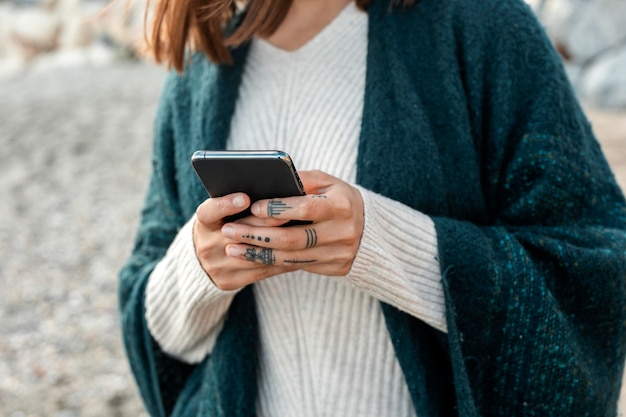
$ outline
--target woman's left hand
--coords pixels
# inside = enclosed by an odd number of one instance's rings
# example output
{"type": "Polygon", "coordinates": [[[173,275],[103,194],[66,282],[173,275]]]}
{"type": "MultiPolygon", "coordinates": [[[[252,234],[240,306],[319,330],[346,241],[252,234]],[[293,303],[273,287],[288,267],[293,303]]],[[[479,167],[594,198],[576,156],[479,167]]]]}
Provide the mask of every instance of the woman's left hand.
{"type": "Polygon", "coordinates": [[[307,194],[303,196],[259,201],[254,203],[251,208],[254,216],[262,219],[289,220],[299,220],[312,221],[311,224],[282,227],[255,226],[239,223],[228,223],[221,228],[224,236],[235,242],[225,246],[228,256],[259,264],[259,268],[270,266],[284,266],[284,270],[279,273],[301,269],[311,272],[331,276],[343,276],[349,272],[358,250],[364,225],[364,209],[360,191],[337,178],[320,171],[301,171],[300,176],[307,194]]]}

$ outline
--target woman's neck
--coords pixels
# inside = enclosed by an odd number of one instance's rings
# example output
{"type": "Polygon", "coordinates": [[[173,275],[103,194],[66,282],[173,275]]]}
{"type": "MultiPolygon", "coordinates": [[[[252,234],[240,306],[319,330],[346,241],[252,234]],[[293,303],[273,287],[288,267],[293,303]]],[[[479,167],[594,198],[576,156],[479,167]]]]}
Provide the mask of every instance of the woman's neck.
{"type": "Polygon", "coordinates": [[[264,40],[277,47],[289,51],[297,50],[313,38],[327,26],[352,0],[294,0],[283,21],[274,33],[264,40]]]}

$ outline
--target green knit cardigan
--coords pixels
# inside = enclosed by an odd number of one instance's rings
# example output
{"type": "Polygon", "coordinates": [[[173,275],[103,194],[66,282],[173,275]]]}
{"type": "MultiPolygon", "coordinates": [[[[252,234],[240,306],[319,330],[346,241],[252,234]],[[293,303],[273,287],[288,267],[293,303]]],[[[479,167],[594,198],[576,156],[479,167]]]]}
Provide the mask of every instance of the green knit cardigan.
{"type": "MultiPolygon", "coordinates": [[[[389,333],[418,416],[615,416],[626,349],[626,203],[566,78],[559,59],[529,8],[520,0],[422,0],[409,9],[390,8],[387,0],[375,0],[370,7],[366,85],[357,167],[357,183],[432,216],[436,226],[446,303],[448,334],[443,334],[387,304],[382,305],[389,333]]],[[[248,45],[233,50],[234,65],[215,66],[200,54],[194,55],[182,76],[173,72],[166,81],[155,124],[154,167],[134,250],[120,274],[119,292],[124,340],[129,360],[148,412],[154,416],[254,416],[257,390],[257,322],[251,286],[237,294],[212,353],[199,365],[187,365],[166,355],[150,335],[144,319],[144,291],[150,273],[177,233],[206,195],[188,163],[193,150],[225,148],[248,45]]]]}

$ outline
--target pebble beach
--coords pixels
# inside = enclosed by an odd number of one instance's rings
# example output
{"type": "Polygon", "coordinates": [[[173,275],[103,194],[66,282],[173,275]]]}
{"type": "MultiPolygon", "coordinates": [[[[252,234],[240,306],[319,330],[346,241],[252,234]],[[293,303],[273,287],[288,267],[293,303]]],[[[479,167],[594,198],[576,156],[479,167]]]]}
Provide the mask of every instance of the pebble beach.
{"type": "Polygon", "coordinates": [[[142,64],[126,63],[96,68],[78,67],[39,73],[29,73],[0,82],[0,288],[0,417],[144,416],[143,409],[123,354],[117,308],[117,273],[130,251],[150,167],[153,116],[165,73],[164,69],[142,64]]]}
{"type": "MultiPolygon", "coordinates": [[[[117,273],[130,252],[148,178],[151,159],[152,121],[166,70],[146,63],[120,62],[106,66],[61,68],[45,72],[28,72],[0,81],[0,254],[0,417],[50,416],[57,417],[146,416],[123,353],[117,306],[117,273]]],[[[626,111],[604,111],[588,108],[588,115],[622,187],[626,189],[626,111]]]]}

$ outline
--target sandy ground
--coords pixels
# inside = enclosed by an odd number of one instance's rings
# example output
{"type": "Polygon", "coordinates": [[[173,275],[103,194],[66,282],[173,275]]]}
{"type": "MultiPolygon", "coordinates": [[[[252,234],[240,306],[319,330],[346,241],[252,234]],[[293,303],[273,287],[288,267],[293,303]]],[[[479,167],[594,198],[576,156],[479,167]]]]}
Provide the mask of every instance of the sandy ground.
{"type": "Polygon", "coordinates": [[[33,416],[141,416],[143,411],[123,354],[117,312],[117,272],[130,251],[151,161],[152,120],[164,75],[163,69],[137,65],[120,65],[106,68],[79,68],[27,75],[0,83],[0,252],[0,416],[20,417],[33,416]]]}
{"type": "MultiPolygon", "coordinates": [[[[35,416],[145,416],[127,366],[120,340],[116,298],[117,272],[130,250],[150,166],[151,122],[164,75],[163,70],[145,65],[119,65],[109,68],[76,68],[40,74],[28,74],[0,83],[0,251],[0,416],[20,417],[35,416]]],[[[589,109],[594,127],[622,186],[626,188],[626,112],[612,113],[589,109]]]]}

